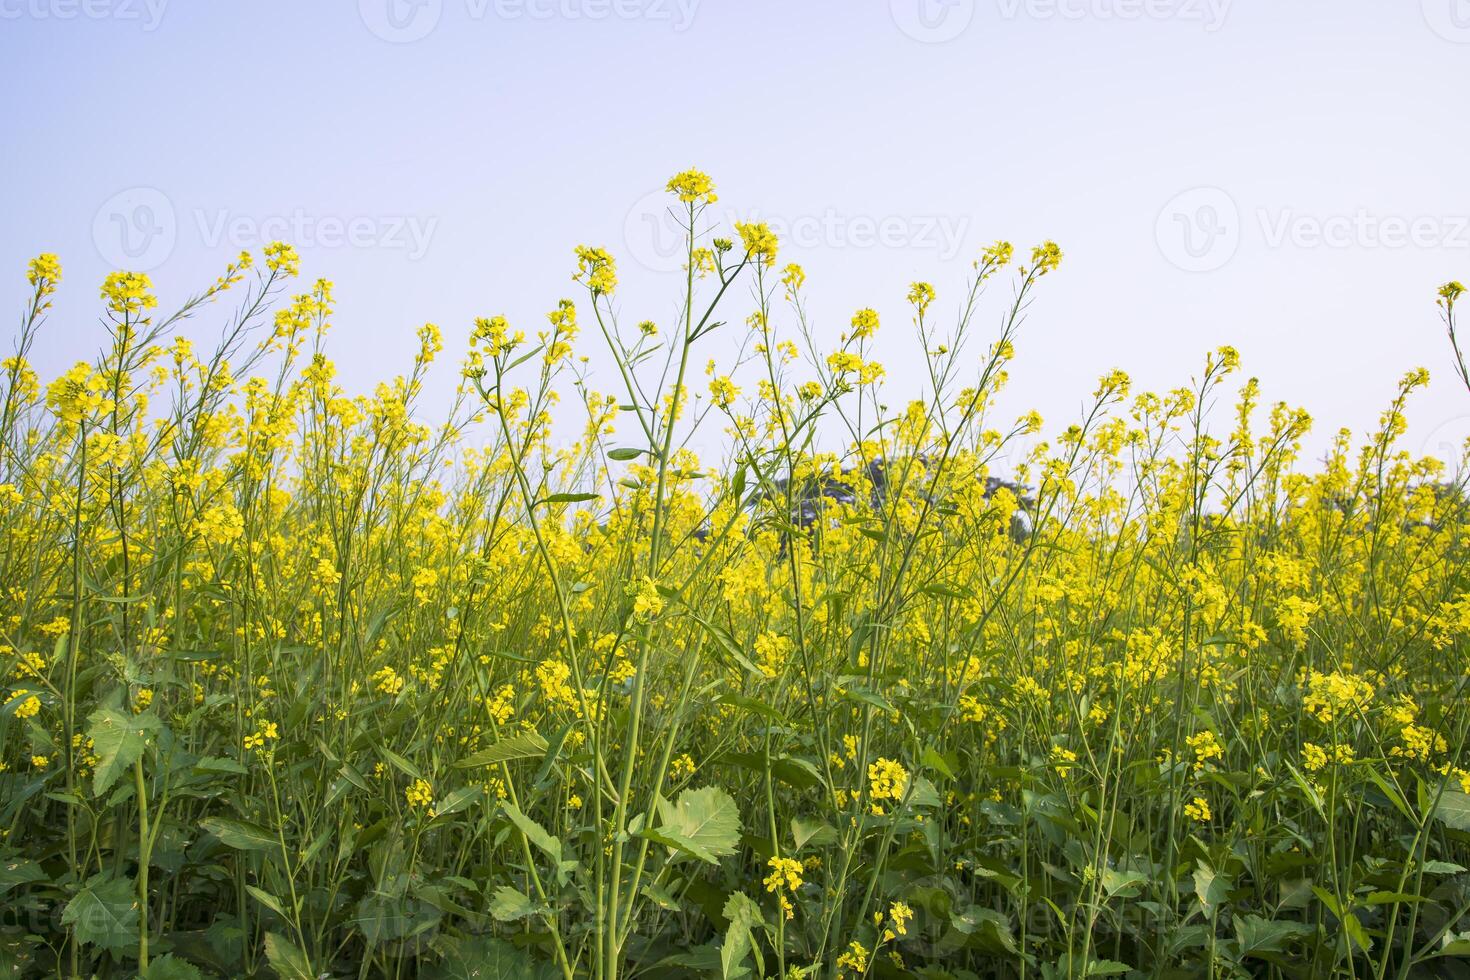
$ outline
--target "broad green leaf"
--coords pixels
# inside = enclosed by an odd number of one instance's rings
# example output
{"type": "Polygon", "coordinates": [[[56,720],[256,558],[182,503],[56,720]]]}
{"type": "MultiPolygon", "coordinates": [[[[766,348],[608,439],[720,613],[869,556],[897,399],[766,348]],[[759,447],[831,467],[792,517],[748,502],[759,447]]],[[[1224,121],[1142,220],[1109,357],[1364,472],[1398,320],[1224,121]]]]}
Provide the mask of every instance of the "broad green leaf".
{"type": "Polygon", "coordinates": [[[1362,899],[1362,904],[1367,905],[1404,904],[1431,901],[1428,897],[1409,893],[1386,891],[1373,891],[1362,899]]]}
{"type": "Polygon", "coordinates": [[[138,939],[138,910],[135,886],[131,878],[113,878],[103,873],[90,878],[84,887],[67,905],[62,916],[62,925],[72,927],[78,941],[99,946],[115,953],[135,949],[138,939]]]}
{"type": "Polygon", "coordinates": [[[147,970],[140,974],[140,980],[203,980],[203,974],[196,966],[171,954],[151,959],[147,970]]]}
{"type": "Polygon", "coordinates": [[[216,837],[224,844],[237,850],[254,851],[280,847],[276,834],[259,825],[230,818],[212,817],[201,820],[201,827],[216,837]]]}
{"type": "Polygon", "coordinates": [[[1467,870],[1464,866],[1450,862],[1440,861],[1428,861],[1421,866],[1425,874],[1450,875],[1463,873],[1467,870]]]}
{"type": "Polygon", "coordinates": [[[1446,789],[1434,810],[1434,817],[1454,830],[1470,831],[1470,796],[1455,789],[1446,789]]]}
{"type": "Polygon", "coordinates": [[[708,621],[691,608],[688,612],[689,616],[703,628],[723,654],[753,677],[765,679],[764,672],[746,656],[744,652],[728,631],[718,624],[708,621]]]}
{"type": "Polygon", "coordinates": [[[837,694],[844,699],[869,705],[886,713],[891,713],[895,710],[889,701],[866,687],[856,683],[860,679],[853,677],[838,677],[837,682],[837,694]]]}
{"type": "Polygon", "coordinates": [[[314,980],[314,974],[306,956],[296,945],[277,933],[269,932],[265,935],[264,944],[266,957],[270,966],[281,980],[314,980]]]}
{"type": "Polygon", "coordinates": [[[1227,896],[1231,885],[1229,878],[1216,872],[1201,861],[1193,876],[1195,892],[1207,917],[1213,917],[1217,909],[1227,896]]]}
{"type": "Polygon", "coordinates": [[[680,911],[681,907],[675,898],[663,887],[653,883],[649,883],[643,887],[641,893],[651,901],[666,911],[680,911]]]}
{"type": "Polygon", "coordinates": [[[1470,932],[1456,934],[1448,933],[1442,938],[1442,947],[1434,951],[1433,957],[1452,956],[1461,957],[1470,956],[1470,932]]]}
{"type": "Polygon", "coordinates": [[[938,807],[942,806],[942,800],[938,793],[937,789],[931,781],[922,775],[915,774],[911,778],[911,787],[907,795],[906,802],[911,807],[938,807]]]}
{"type": "Polygon", "coordinates": [[[1372,765],[1364,766],[1364,770],[1370,779],[1398,811],[1407,819],[1417,822],[1403,797],[1372,765]]]}
{"type": "Polygon", "coordinates": [[[201,757],[194,762],[195,769],[205,772],[213,772],[235,774],[245,774],[249,772],[249,768],[232,759],[219,757],[201,757]]]}
{"type": "Polygon", "coordinates": [[[422,779],[422,774],[418,767],[405,757],[385,747],[380,745],[378,751],[388,763],[401,772],[413,779],[422,779]]]}
{"type": "Polygon", "coordinates": [[[274,895],[254,886],[246,885],[245,890],[253,897],[262,904],[284,918],[287,914],[281,902],[274,895]]]}
{"type": "Polygon", "coordinates": [[[837,837],[836,829],[822,820],[793,817],[790,822],[792,835],[796,849],[800,850],[809,843],[818,847],[825,846],[835,841],[837,837]]]}
{"type": "Polygon", "coordinates": [[[733,692],[725,692],[717,699],[721,703],[730,704],[779,724],[787,724],[787,718],[779,710],[763,701],[733,692]]]}
{"type": "Polygon", "coordinates": [[[549,746],[545,739],[535,732],[527,732],[498,741],[493,745],[469,756],[454,764],[458,768],[470,768],[487,766],[520,759],[541,758],[546,752],[549,746]]]}
{"type": "Polygon", "coordinates": [[[487,936],[460,938],[442,936],[434,941],[434,947],[441,957],[440,962],[426,969],[422,975],[428,980],[559,980],[561,973],[548,963],[536,960],[529,954],[500,939],[487,936]]]}
{"type": "Polygon", "coordinates": [[[957,778],[949,761],[932,746],[926,746],[921,755],[921,763],[951,781],[957,778]]]}
{"type": "Polygon", "coordinates": [[[960,933],[970,938],[970,944],[989,952],[998,953],[1016,954],[1019,948],[1013,935],[1009,919],[995,910],[978,906],[970,906],[961,912],[952,914],[950,918],[951,926],[960,933]]]}
{"type": "Polygon", "coordinates": [[[467,808],[483,795],[483,788],[477,785],[461,787],[451,792],[435,805],[435,817],[443,817],[457,813],[467,808]]]}
{"type": "Polygon", "coordinates": [[[1248,915],[1234,920],[1241,957],[1259,957],[1263,954],[1285,952],[1293,941],[1312,936],[1316,931],[1314,927],[1299,922],[1268,920],[1255,915],[1248,915]]]}
{"type": "Polygon", "coordinates": [[[87,735],[93,742],[93,751],[98,758],[93,781],[93,793],[98,797],[109,789],[126,768],[131,767],[141,756],[146,747],[148,734],[159,729],[162,725],[151,711],[135,715],[129,715],[112,708],[102,708],[90,714],[87,735]]]}
{"type": "Polygon", "coordinates": [[[758,976],[765,973],[760,948],[750,933],[755,926],[765,926],[759,906],[741,892],[731,893],[723,909],[723,914],[728,923],[721,951],[721,961],[722,977],[731,980],[748,972],[741,966],[748,955],[755,953],[758,976]]]}
{"type": "Polygon", "coordinates": [[[529,817],[508,801],[501,801],[501,807],[512,822],[531,843],[551,857],[558,866],[562,860],[562,842],[557,838],[552,836],[538,823],[529,817]]]}
{"type": "Polygon", "coordinates": [[[28,860],[7,860],[0,864],[0,895],[4,895],[15,887],[40,881],[49,881],[47,875],[36,862],[28,860]]]}
{"type": "Polygon", "coordinates": [[[1138,887],[1149,880],[1147,876],[1137,872],[1122,872],[1112,869],[1105,869],[1102,875],[1102,886],[1109,897],[1119,897],[1130,898],[1135,897],[1139,894],[1138,887]]]}
{"type": "Polygon", "coordinates": [[[528,896],[516,889],[508,886],[500,886],[493,893],[489,907],[490,913],[497,921],[506,922],[515,921],[531,916],[537,912],[537,908],[528,896]]]}
{"type": "Polygon", "coordinates": [[[658,841],[711,863],[718,863],[718,858],[735,853],[740,834],[740,821],[736,802],[720,787],[707,787],[702,789],[689,789],[682,792],[674,804],[659,798],[658,805],[661,823],[653,834],[658,841]]]}

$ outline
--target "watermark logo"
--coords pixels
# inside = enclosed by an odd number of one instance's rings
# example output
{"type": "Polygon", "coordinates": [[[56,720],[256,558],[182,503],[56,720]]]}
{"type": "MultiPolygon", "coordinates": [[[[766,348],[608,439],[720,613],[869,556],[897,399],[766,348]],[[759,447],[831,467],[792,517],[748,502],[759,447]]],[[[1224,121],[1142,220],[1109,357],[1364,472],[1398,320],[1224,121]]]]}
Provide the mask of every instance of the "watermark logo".
{"type": "Polygon", "coordinates": [[[1251,241],[1270,249],[1398,250],[1409,248],[1421,250],[1470,250],[1470,215],[1409,215],[1380,213],[1364,208],[1336,213],[1306,213],[1290,207],[1257,207],[1244,216],[1229,193],[1214,187],[1190,189],[1172,199],[1159,215],[1155,234],[1162,254],[1175,266],[1190,273],[1219,270],[1235,256],[1247,232],[1251,241]]]}
{"type": "Polygon", "coordinates": [[[231,250],[260,248],[274,241],[284,241],[306,249],[348,249],[402,251],[410,261],[418,261],[426,255],[438,224],[438,218],[409,215],[317,215],[298,208],[288,213],[263,216],[237,214],[224,209],[195,209],[192,214],[201,244],[209,250],[227,247],[231,250]]]}
{"type": "Polygon", "coordinates": [[[178,239],[178,218],[171,200],[159,190],[149,187],[137,187],[122,191],[107,200],[95,213],[92,230],[93,240],[99,254],[112,268],[140,272],[148,272],[162,265],[172,254],[178,239]]]}
{"type": "MultiPolygon", "coordinates": [[[[791,216],[707,210],[697,219],[696,233],[705,245],[710,233],[735,239],[735,222],[765,222],[784,247],[800,249],[913,249],[933,252],[941,262],[952,260],[962,252],[971,221],[967,216],[931,214],[889,215],[846,214],[832,207],[819,212],[791,216]]],[[[687,259],[687,211],[668,193],[656,190],[641,197],[630,209],[624,221],[624,241],[630,255],[641,266],[653,272],[673,272],[683,269],[687,259]]]]}
{"type": "Polygon", "coordinates": [[[1417,216],[1383,215],[1361,208],[1351,214],[1321,215],[1305,214],[1286,208],[1275,211],[1263,208],[1257,212],[1264,243],[1273,249],[1289,246],[1306,249],[1323,247],[1334,249],[1470,248],[1470,216],[1417,216]]]}
{"type": "Polygon", "coordinates": [[[411,43],[427,37],[437,26],[443,13],[443,0],[358,0],[360,17],[371,33],[383,40],[393,43],[411,43]]]}
{"type": "Polygon", "coordinates": [[[156,31],[162,21],[169,0],[0,0],[0,20],[74,21],[79,19],[97,21],[109,20],[138,24],[144,32],[156,31]]]}
{"type": "Polygon", "coordinates": [[[1224,25],[1233,0],[997,0],[1002,18],[1009,21],[1023,18],[1042,21],[1095,21],[1104,22],[1171,21],[1200,24],[1207,33],[1213,33],[1224,25]]]}
{"type": "Polygon", "coordinates": [[[1446,40],[1456,43],[1470,43],[1470,0],[1421,0],[1421,5],[1426,22],[1435,33],[1446,40]]]}
{"type": "Polygon", "coordinates": [[[936,44],[953,40],[964,32],[970,25],[976,13],[976,0],[890,0],[890,10],[893,21],[904,34],[917,41],[936,44]]]}
{"type": "Polygon", "coordinates": [[[1163,255],[1178,268],[1192,272],[1208,272],[1221,268],[1235,256],[1241,242],[1241,223],[1239,210],[1233,198],[1225,191],[1216,187],[1201,187],[1185,191],[1168,202],[1158,216],[1155,230],[1156,240],[1163,255]]]}
{"type": "Polygon", "coordinates": [[[190,233],[193,241],[206,250],[257,250],[272,242],[285,241],[303,249],[366,249],[402,252],[411,261],[418,261],[427,253],[439,223],[438,217],[382,214],[358,215],[316,214],[301,208],[274,214],[251,214],[225,209],[195,208],[181,214],[166,194],[152,187],[138,187],[119,192],[102,205],[93,217],[93,239],[100,255],[113,268],[148,273],[170,259],[183,232],[190,233]]]}
{"type": "MultiPolygon", "coordinates": [[[[473,23],[491,19],[504,22],[525,21],[572,21],[637,20],[668,24],[678,34],[692,27],[701,0],[462,0],[464,16],[473,23]]],[[[363,22],[375,36],[393,43],[408,43],[424,39],[437,28],[442,18],[444,0],[359,0],[359,11],[363,22]]]]}
{"type": "MultiPolygon", "coordinates": [[[[1021,20],[1078,22],[1083,21],[1114,22],[1169,21],[1200,24],[1208,34],[1219,30],[1225,23],[1233,0],[992,0],[1000,20],[1010,22],[1021,20]]],[[[956,38],[969,28],[977,13],[977,0],[890,0],[890,12],[895,23],[903,33],[920,42],[942,43],[956,38]]]]}
{"type": "MultiPolygon", "coordinates": [[[[1444,421],[1428,433],[1419,448],[1418,457],[1434,457],[1444,462],[1448,471],[1452,473],[1458,473],[1465,461],[1467,451],[1470,447],[1470,415],[1462,415],[1444,421]]],[[[1458,385],[1458,378],[1453,381],[1458,385]]]]}

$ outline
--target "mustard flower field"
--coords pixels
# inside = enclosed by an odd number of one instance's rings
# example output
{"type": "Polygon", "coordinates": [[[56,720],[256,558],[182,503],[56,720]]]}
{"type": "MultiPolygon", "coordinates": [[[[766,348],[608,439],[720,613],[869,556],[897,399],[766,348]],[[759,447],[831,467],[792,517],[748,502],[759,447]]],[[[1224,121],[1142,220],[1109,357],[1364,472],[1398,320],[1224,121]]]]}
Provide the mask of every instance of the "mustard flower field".
{"type": "MultiPolygon", "coordinates": [[[[0,397],[0,977],[681,978],[1470,977],[1470,512],[1456,472],[1399,444],[1423,370],[1406,375],[1375,432],[1338,434],[1326,459],[1302,458],[1309,415],[1266,399],[1229,347],[1210,352],[1179,389],[1139,394],[1120,370],[1104,374],[1081,417],[1054,424],[996,407],[1016,345],[1044,323],[1046,286],[1066,269],[1058,245],[985,248],[966,283],[911,285],[907,323],[861,308],[840,328],[808,320],[806,278],[764,224],[711,227],[712,180],[692,169],[668,181],[669,202],[688,230],[679,318],[622,323],[615,254],[585,245],[568,254],[568,292],[538,324],[477,319],[462,365],[440,365],[441,331],[424,325],[416,358],[361,395],[334,380],[332,285],[308,280],[289,244],[242,256],[178,311],[160,310],[147,275],[117,271],[102,284],[97,356],[47,380],[33,367],[64,272],[56,255],[39,255],[11,294],[22,315],[0,397]],[[909,336],[925,370],[888,378],[871,347],[878,332],[909,336]],[[698,459],[688,447],[696,430],[725,440],[724,457],[698,459]],[[714,334],[737,361],[709,361],[714,334]]],[[[1451,334],[1459,285],[1439,293],[1451,334]]]]}

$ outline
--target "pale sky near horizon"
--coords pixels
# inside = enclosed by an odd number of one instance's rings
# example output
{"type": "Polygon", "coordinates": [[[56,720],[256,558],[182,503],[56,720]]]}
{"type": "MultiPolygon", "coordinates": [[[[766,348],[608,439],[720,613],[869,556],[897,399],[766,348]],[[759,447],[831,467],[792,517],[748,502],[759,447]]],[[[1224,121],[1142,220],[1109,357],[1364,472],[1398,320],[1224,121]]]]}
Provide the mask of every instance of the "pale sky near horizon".
{"type": "MultiPolygon", "coordinates": [[[[1019,343],[1007,404],[1042,411],[1051,433],[1077,418],[1099,375],[1121,366],[1141,389],[1184,385],[1214,346],[1235,344],[1268,401],[1284,399],[1314,414],[1314,451],[1338,428],[1371,429],[1405,371],[1425,365],[1436,379],[1411,405],[1409,447],[1446,455],[1470,433],[1470,395],[1455,380],[1433,293],[1448,278],[1470,280],[1469,0],[343,0],[311,4],[282,0],[0,0],[4,222],[0,229],[0,295],[19,316],[26,260],[41,250],[60,253],[67,278],[36,356],[49,374],[98,347],[97,284],[115,266],[149,271],[166,308],[211,281],[238,249],[285,237],[300,247],[304,277],[333,279],[339,304],[332,346],[345,385],[356,391],[405,368],[422,322],[439,323],[449,344],[437,383],[446,390],[473,317],[501,313],[532,333],[571,285],[575,244],[604,244],[620,259],[622,319],[672,324],[677,285],[656,220],[663,182],[688,165],[708,170],[720,188],[717,216],[767,219],[785,238],[781,259],[804,264],[819,337],[833,344],[855,308],[873,305],[885,319],[876,354],[888,367],[891,405],[917,393],[904,292],[918,278],[939,288],[937,310],[954,311],[969,264],[989,240],[1059,241],[1067,260],[1039,293],[1019,343]]],[[[738,289],[727,318],[742,322],[749,298],[738,289]]],[[[191,328],[201,337],[218,328],[224,308],[191,328]]],[[[977,324],[988,336],[999,310],[993,301],[977,324]]]]}

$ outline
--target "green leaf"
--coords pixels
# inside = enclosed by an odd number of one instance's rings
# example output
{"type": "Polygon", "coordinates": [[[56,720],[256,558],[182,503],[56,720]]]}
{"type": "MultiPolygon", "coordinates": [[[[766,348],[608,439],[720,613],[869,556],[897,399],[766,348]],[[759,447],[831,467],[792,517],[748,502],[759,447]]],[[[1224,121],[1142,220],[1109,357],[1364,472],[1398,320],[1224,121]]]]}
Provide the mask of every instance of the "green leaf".
{"type": "Polygon", "coordinates": [[[615,448],[608,453],[608,458],[617,461],[630,461],[636,459],[649,451],[646,449],[632,448],[627,447],[623,448],[615,448]]]}
{"type": "Polygon", "coordinates": [[[837,682],[837,692],[838,696],[848,700],[869,705],[886,713],[890,713],[894,711],[892,704],[880,695],[864,686],[854,683],[849,683],[860,679],[855,677],[838,677],[837,682]]]}
{"type": "Polygon", "coordinates": [[[96,945],[115,953],[135,949],[138,939],[138,910],[133,879],[98,874],[88,880],[85,887],[66,905],[61,924],[72,927],[78,942],[96,945]]]}
{"type": "Polygon", "coordinates": [[[665,888],[651,882],[642,888],[641,893],[665,911],[677,912],[681,910],[680,904],[665,888]]]}
{"type": "Polygon", "coordinates": [[[314,975],[306,955],[292,943],[277,933],[267,932],[264,941],[266,958],[270,966],[282,980],[314,980],[314,975]]]}
{"type": "Polygon", "coordinates": [[[661,823],[656,831],[648,832],[655,840],[711,863],[718,863],[718,858],[734,854],[739,841],[740,827],[738,808],[733,798],[720,787],[707,787],[702,789],[682,791],[674,805],[661,798],[657,802],[661,823]]]}
{"type": "Polygon", "coordinates": [[[1407,819],[1416,823],[1417,822],[1403,797],[1372,765],[1364,766],[1364,770],[1370,779],[1398,811],[1407,819]]]}
{"type": "Polygon", "coordinates": [[[764,672],[748,658],[727,630],[720,626],[701,617],[692,608],[687,612],[705,631],[724,655],[754,677],[764,679],[764,672]]]}
{"type": "Polygon", "coordinates": [[[720,695],[718,702],[730,704],[779,724],[787,724],[787,718],[779,710],[763,701],[733,692],[726,692],[720,695]]]}
{"type": "Polygon", "coordinates": [[[228,818],[212,817],[201,821],[201,827],[219,839],[222,843],[237,850],[256,851],[279,847],[279,841],[276,835],[260,825],[228,818]]]}
{"type": "Polygon", "coordinates": [[[203,974],[196,966],[171,954],[166,954],[150,961],[148,969],[140,974],[140,980],[203,980],[203,974]]]}
{"type": "Polygon", "coordinates": [[[537,505],[564,503],[579,503],[598,499],[599,494],[593,493],[554,493],[538,501],[537,505]]]}
{"type": "Polygon", "coordinates": [[[285,918],[287,914],[281,902],[273,895],[255,886],[245,885],[245,890],[254,898],[283,918],[285,918]]]}
{"type": "Polygon", "coordinates": [[[551,857],[556,864],[560,865],[562,858],[562,842],[557,838],[552,836],[538,823],[526,815],[515,806],[507,801],[502,801],[501,807],[512,822],[530,842],[551,857]]]}
{"type": "Polygon", "coordinates": [[[548,963],[535,960],[527,953],[502,940],[486,936],[463,938],[441,936],[434,941],[434,947],[443,959],[420,974],[428,980],[559,980],[561,974],[548,963]]]}
{"type": "Polygon", "coordinates": [[[388,763],[401,772],[413,779],[422,779],[422,773],[410,760],[384,746],[378,746],[378,751],[388,763]]]}
{"type": "Polygon", "coordinates": [[[956,777],[950,762],[932,746],[926,746],[921,755],[921,763],[951,781],[956,777]]]}
{"type": "Polygon", "coordinates": [[[1316,928],[1299,922],[1267,920],[1255,915],[1248,915],[1234,920],[1242,958],[1254,956],[1260,957],[1264,954],[1285,952],[1294,940],[1303,939],[1314,934],[1316,928]]]}
{"type": "Polygon", "coordinates": [[[970,938],[969,942],[977,948],[994,953],[1016,954],[1019,948],[1012,933],[1009,919],[995,910],[978,906],[971,906],[962,911],[951,915],[950,924],[958,932],[970,938]]]}
{"type": "Polygon", "coordinates": [[[1429,955],[1438,957],[1447,956],[1454,956],[1459,957],[1470,956],[1470,932],[1455,934],[1447,934],[1442,938],[1442,947],[1429,955]]]}
{"type": "Polygon", "coordinates": [[[1116,897],[1133,898],[1139,894],[1138,886],[1145,883],[1149,880],[1147,876],[1137,872],[1122,872],[1111,869],[1105,869],[1102,875],[1102,886],[1109,897],[1116,897]]]}
{"type": "Polygon", "coordinates": [[[1216,872],[1201,861],[1193,876],[1195,892],[1207,917],[1213,917],[1217,908],[1227,897],[1231,884],[1229,877],[1216,872]]]}
{"type": "Polygon", "coordinates": [[[790,822],[792,835],[797,851],[810,843],[820,848],[837,840],[837,832],[835,828],[820,819],[807,819],[799,817],[793,817],[790,822]]]}
{"type": "Polygon", "coordinates": [[[516,921],[536,914],[537,908],[528,896],[516,889],[508,886],[500,886],[493,893],[489,907],[490,913],[497,921],[506,922],[516,921]]]}
{"type": "Polygon", "coordinates": [[[451,792],[435,805],[435,817],[440,818],[457,813],[467,808],[473,803],[478,800],[483,793],[483,788],[477,785],[458,788],[451,792]]]}
{"type": "Polygon", "coordinates": [[[906,798],[907,805],[911,807],[938,807],[942,806],[942,800],[934,784],[924,776],[916,774],[911,777],[911,785],[906,798]]]}
{"type": "Polygon", "coordinates": [[[210,772],[236,774],[247,774],[250,769],[233,759],[218,757],[201,757],[194,762],[194,769],[204,772],[210,772]]]}
{"type": "Polygon", "coordinates": [[[455,763],[456,768],[472,768],[493,765],[509,761],[532,758],[541,758],[546,752],[549,746],[545,739],[535,732],[526,732],[500,741],[455,763]]]}
{"type": "Polygon", "coordinates": [[[1434,810],[1434,817],[1454,830],[1470,831],[1470,796],[1455,789],[1446,789],[1434,810]]]}
{"type": "Polygon", "coordinates": [[[741,892],[731,893],[723,909],[723,914],[728,923],[723,944],[720,951],[722,976],[727,980],[744,975],[747,971],[742,966],[746,957],[754,952],[757,964],[757,976],[765,973],[761,952],[751,933],[752,927],[765,925],[759,906],[741,892]]]}
{"type": "Polygon", "coordinates": [[[0,895],[4,895],[16,886],[49,880],[48,876],[35,861],[23,860],[19,861],[8,860],[0,864],[0,895]]]}
{"type": "Polygon", "coordinates": [[[125,769],[133,765],[141,756],[147,744],[147,733],[160,729],[161,723],[151,711],[130,716],[112,708],[102,708],[90,714],[87,735],[93,742],[93,751],[98,758],[93,781],[93,794],[99,796],[109,789],[125,769]]]}
{"type": "Polygon", "coordinates": [[[1126,964],[1111,960],[1092,960],[1087,966],[1084,976],[1114,976],[1128,973],[1132,968],[1126,964]]]}

